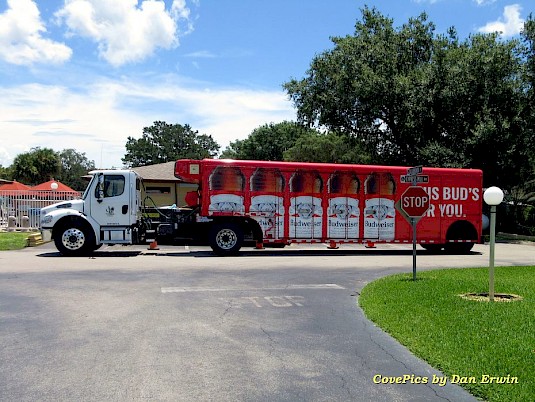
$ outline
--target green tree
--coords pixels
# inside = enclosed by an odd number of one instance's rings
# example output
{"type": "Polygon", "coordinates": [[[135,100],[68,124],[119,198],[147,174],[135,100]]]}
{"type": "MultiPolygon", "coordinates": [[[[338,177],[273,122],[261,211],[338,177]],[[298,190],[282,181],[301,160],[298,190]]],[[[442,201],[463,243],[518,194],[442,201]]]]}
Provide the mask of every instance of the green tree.
{"type": "Polygon", "coordinates": [[[369,164],[371,159],[357,139],[349,137],[346,135],[329,132],[325,134],[317,132],[312,132],[298,138],[293,146],[284,152],[284,159],[288,161],[332,163],[369,164]]]}
{"type": "Polygon", "coordinates": [[[524,123],[522,127],[525,132],[524,137],[528,139],[526,142],[528,146],[526,149],[530,157],[530,163],[531,169],[527,181],[535,181],[535,141],[532,140],[535,138],[535,19],[531,13],[526,21],[521,35],[523,42],[523,55],[525,60],[523,77],[526,89],[523,101],[522,116],[522,120],[524,123]]]}
{"type": "Polygon", "coordinates": [[[11,168],[9,167],[3,167],[0,163],[0,178],[6,180],[10,180],[12,179],[12,175],[11,168]]]}
{"type": "Polygon", "coordinates": [[[57,153],[53,149],[36,147],[31,149],[29,152],[20,154],[16,156],[11,167],[13,179],[28,185],[36,185],[47,181],[57,177],[60,171],[60,161],[57,153]]]}
{"type": "Polygon", "coordinates": [[[289,81],[284,87],[297,108],[299,121],[355,136],[365,144],[376,162],[391,163],[403,160],[407,163],[413,163],[418,158],[415,146],[422,142],[422,128],[429,116],[426,112],[429,99],[429,93],[426,86],[429,81],[429,64],[432,54],[434,24],[428,22],[425,13],[396,30],[393,26],[393,21],[382,15],[375,9],[363,8],[361,21],[357,21],[354,36],[333,37],[334,48],[315,57],[305,79],[289,81]]]}
{"type": "Polygon", "coordinates": [[[220,147],[214,139],[210,135],[200,134],[192,129],[189,125],[171,124],[157,120],[152,126],[143,128],[143,134],[141,138],[137,139],[132,137],[128,137],[126,145],[127,152],[122,160],[127,167],[134,167],[167,162],[183,158],[188,159],[195,159],[212,158],[216,156],[220,147]]]}
{"type": "Polygon", "coordinates": [[[496,34],[474,35],[462,42],[452,27],[446,35],[436,35],[434,24],[428,21],[425,13],[395,29],[391,19],[384,16],[375,9],[363,8],[361,20],[357,21],[354,35],[333,38],[334,48],[314,57],[304,79],[288,81],[284,86],[297,109],[299,122],[354,136],[364,145],[375,163],[410,165],[414,164],[482,168],[485,175],[485,183],[510,187],[521,181],[522,173],[530,168],[529,157],[533,136],[524,129],[528,120],[521,112],[534,109],[530,106],[522,108],[522,99],[525,89],[521,75],[523,60],[519,55],[519,42],[515,40],[500,40],[496,34]]]}
{"type": "Polygon", "coordinates": [[[535,96],[535,19],[531,13],[526,20],[524,24],[524,28],[521,34],[524,46],[524,56],[526,61],[525,66],[525,79],[531,96],[535,96]]]}
{"type": "Polygon", "coordinates": [[[300,137],[312,134],[317,134],[316,130],[308,128],[298,123],[294,122],[285,121],[280,123],[272,123],[261,126],[253,130],[251,134],[245,139],[232,142],[222,153],[221,158],[253,160],[283,161],[284,157],[284,152],[290,149],[300,137]]]}
{"type": "Polygon", "coordinates": [[[437,60],[433,67],[433,82],[434,104],[432,110],[435,116],[432,144],[439,144],[444,148],[454,151],[453,159],[459,166],[481,168],[484,172],[486,185],[498,185],[508,189],[520,181],[526,162],[524,129],[522,129],[521,102],[523,95],[522,82],[519,78],[521,69],[521,60],[517,55],[518,41],[500,41],[495,34],[491,35],[475,35],[460,43],[456,40],[452,41],[444,48],[436,50],[437,60]]]}
{"type": "Polygon", "coordinates": [[[80,153],[73,149],[65,149],[58,153],[61,165],[60,171],[56,179],[60,181],[75,190],[80,191],[84,190],[87,185],[87,181],[82,178],[90,171],[95,169],[95,162],[87,158],[85,153],[80,153]]]}

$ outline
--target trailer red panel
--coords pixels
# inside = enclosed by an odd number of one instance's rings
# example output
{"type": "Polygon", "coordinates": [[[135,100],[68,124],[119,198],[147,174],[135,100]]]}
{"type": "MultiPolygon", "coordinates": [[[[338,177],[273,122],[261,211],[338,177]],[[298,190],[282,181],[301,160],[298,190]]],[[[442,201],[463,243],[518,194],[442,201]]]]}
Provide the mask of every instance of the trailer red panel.
{"type": "MultiPolygon", "coordinates": [[[[195,160],[178,160],[175,166],[175,176],[186,182],[199,184],[200,216],[210,218],[229,217],[254,219],[262,229],[263,242],[322,242],[333,241],[338,243],[353,242],[411,242],[411,227],[398,205],[401,195],[411,184],[406,182],[407,167],[256,161],[206,159],[201,161],[195,160]]],[[[463,169],[429,168],[424,167],[421,173],[428,176],[428,181],[422,186],[430,197],[430,207],[418,224],[418,242],[422,244],[443,244],[461,242],[477,243],[481,236],[482,208],[482,170],[463,169]]]]}

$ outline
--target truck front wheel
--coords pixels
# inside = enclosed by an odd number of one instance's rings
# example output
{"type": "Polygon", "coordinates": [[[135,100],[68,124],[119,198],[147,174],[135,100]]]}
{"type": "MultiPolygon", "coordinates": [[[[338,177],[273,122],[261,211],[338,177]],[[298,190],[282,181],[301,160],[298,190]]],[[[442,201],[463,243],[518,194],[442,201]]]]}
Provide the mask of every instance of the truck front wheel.
{"type": "Polygon", "coordinates": [[[70,222],[72,223],[61,226],[54,236],[54,240],[56,247],[61,254],[67,256],[75,256],[84,255],[94,250],[95,239],[92,231],[85,225],[75,222],[70,222]]]}
{"type": "Polygon", "coordinates": [[[212,227],[210,235],[210,246],[215,253],[222,256],[236,255],[239,251],[243,242],[243,232],[239,225],[231,223],[225,223],[223,224],[217,224],[212,227]]]}

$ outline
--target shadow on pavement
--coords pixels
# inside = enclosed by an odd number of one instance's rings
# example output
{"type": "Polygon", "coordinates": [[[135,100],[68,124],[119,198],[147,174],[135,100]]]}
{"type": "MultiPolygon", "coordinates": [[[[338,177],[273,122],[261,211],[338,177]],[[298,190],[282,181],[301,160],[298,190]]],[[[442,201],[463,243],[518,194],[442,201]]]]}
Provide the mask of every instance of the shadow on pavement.
{"type": "MultiPolygon", "coordinates": [[[[117,257],[135,257],[143,253],[140,251],[99,251],[86,255],[70,257],[71,258],[99,258],[106,257],[104,258],[117,257]]],[[[46,253],[37,254],[38,257],[53,257],[70,258],[62,256],[59,252],[48,252],[46,253]]]]}
{"type": "MultiPolygon", "coordinates": [[[[408,256],[412,255],[412,249],[398,250],[370,249],[359,250],[343,249],[313,249],[309,250],[299,249],[268,249],[252,250],[242,249],[236,257],[246,258],[249,257],[287,257],[344,256],[408,256]]],[[[208,250],[198,250],[174,251],[166,247],[164,249],[156,250],[123,250],[96,251],[87,255],[72,257],[71,258],[108,258],[127,257],[148,256],[212,258],[233,258],[231,257],[221,257],[208,250]]],[[[434,252],[420,249],[416,251],[418,256],[429,256],[456,255],[442,252],[434,252]]],[[[70,258],[68,257],[64,257],[58,252],[47,252],[36,255],[39,257],[44,257],[48,258],[53,257],[70,258]]],[[[473,251],[468,253],[458,255],[468,256],[475,255],[482,255],[482,253],[473,251]]]]}
{"type": "MultiPolygon", "coordinates": [[[[262,250],[242,251],[236,256],[241,258],[252,257],[303,257],[326,256],[370,256],[374,255],[381,256],[403,256],[412,255],[412,250],[322,250],[304,250],[262,250]]],[[[169,252],[163,251],[155,252],[143,252],[142,255],[155,256],[180,257],[213,258],[230,258],[228,257],[220,257],[210,251],[169,252]]],[[[424,250],[417,250],[417,256],[435,255],[437,256],[446,255],[445,253],[437,252],[432,252],[424,250]]],[[[459,254],[464,256],[477,255],[482,255],[482,252],[469,252],[471,253],[459,254]]],[[[455,254],[446,254],[450,256],[455,254]]]]}

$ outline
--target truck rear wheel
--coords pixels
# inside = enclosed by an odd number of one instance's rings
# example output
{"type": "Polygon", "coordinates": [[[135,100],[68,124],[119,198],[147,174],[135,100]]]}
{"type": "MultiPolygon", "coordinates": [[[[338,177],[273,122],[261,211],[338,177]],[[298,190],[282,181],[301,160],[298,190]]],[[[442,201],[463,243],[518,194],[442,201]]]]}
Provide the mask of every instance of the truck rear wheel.
{"type": "Polygon", "coordinates": [[[240,226],[232,223],[223,223],[221,224],[217,224],[212,227],[210,234],[210,246],[215,253],[221,256],[237,255],[243,243],[243,232],[240,226]]]}
{"type": "Polygon", "coordinates": [[[87,225],[80,222],[75,221],[62,225],[56,232],[54,236],[54,240],[56,247],[61,254],[67,256],[78,256],[87,254],[95,249],[95,240],[93,232],[87,225]]]}

